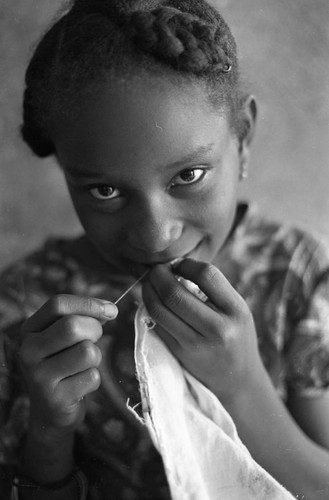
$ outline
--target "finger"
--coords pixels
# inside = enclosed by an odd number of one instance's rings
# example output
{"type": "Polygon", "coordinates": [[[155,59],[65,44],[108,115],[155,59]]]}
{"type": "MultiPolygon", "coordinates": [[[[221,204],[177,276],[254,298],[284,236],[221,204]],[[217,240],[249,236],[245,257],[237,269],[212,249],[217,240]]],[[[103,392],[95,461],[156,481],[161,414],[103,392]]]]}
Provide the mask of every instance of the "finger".
{"type": "Polygon", "coordinates": [[[211,264],[187,258],[180,262],[175,269],[182,277],[191,281],[196,284],[214,305],[219,309],[229,315],[233,313],[242,306],[243,299],[216,266],[211,264]]]}
{"type": "Polygon", "coordinates": [[[42,332],[33,333],[29,334],[27,341],[22,348],[23,349],[25,358],[43,359],[53,355],[76,344],[85,340],[89,340],[95,343],[101,338],[103,331],[100,321],[88,316],[71,315],[62,317],[55,323],[42,332]]]}
{"type": "Polygon", "coordinates": [[[102,357],[100,349],[96,345],[86,339],[85,341],[79,343],[47,359],[42,365],[40,369],[48,379],[52,379],[53,384],[57,384],[62,380],[66,378],[89,369],[92,368],[98,368],[101,362],[102,357]]]}
{"type": "Polygon", "coordinates": [[[195,308],[183,304],[184,300],[179,300],[180,308],[185,310],[185,315],[186,319],[184,319],[184,311],[177,314],[164,303],[157,293],[151,282],[145,282],[143,289],[143,297],[147,310],[158,327],[159,326],[169,334],[182,346],[194,346],[199,343],[202,338],[214,334],[219,337],[219,332],[220,318],[217,318],[218,314],[212,310],[185,290],[182,292],[190,296],[188,299],[192,298],[199,302],[197,312],[195,308]],[[209,320],[209,314],[211,317],[209,320]]]}
{"type": "Polygon", "coordinates": [[[71,400],[69,401],[78,402],[82,398],[88,394],[97,390],[101,383],[101,379],[99,371],[97,368],[89,368],[89,369],[62,380],[59,385],[58,388],[62,395],[62,399],[66,401],[71,400]]]}
{"type": "Polygon", "coordinates": [[[40,331],[48,327],[62,316],[75,315],[80,315],[89,316],[104,322],[115,318],[118,313],[117,307],[112,303],[101,299],[89,297],[81,297],[73,295],[64,294],[60,295],[57,295],[49,300],[34,314],[24,323],[23,331],[29,332],[40,331]]]}
{"type": "Polygon", "coordinates": [[[159,325],[157,323],[154,329],[155,332],[172,353],[176,356],[181,346],[180,344],[174,336],[166,330],[159,325]]]}
{"type": "Polygon", "coordinates": [[[223,329],[225,319],[218,310],[214,310],[186,289],[185,286],[179,283],[167,266],[157,266],[151,273],[148,280],[143,287],[147,293],[144,298],[145,304],[150,313],[155,321],[168,330],[173,331],[180,327],[181,335],[185,332],[186,326],[204,336],[214,335],[218,336],[223,329]],[[185,325],[184,329],[182,325],[178,326],[178,317],[185,325]],[[152,290],[146,287],[149,282],[155,293],[152,294],[152,290]]]}

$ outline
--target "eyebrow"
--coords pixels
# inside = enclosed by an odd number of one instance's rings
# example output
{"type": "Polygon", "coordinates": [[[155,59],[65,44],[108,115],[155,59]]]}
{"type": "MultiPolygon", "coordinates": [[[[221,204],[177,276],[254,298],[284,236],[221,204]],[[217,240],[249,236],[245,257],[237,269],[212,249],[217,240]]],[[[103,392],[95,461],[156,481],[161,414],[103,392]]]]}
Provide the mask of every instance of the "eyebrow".
{"type": "MultiPolygon", "coordinates": [[[[209,144],[201,146],[177,160],[173,162],[159,167],[159,170],[168,169],[173,169],[178,167],[182,165],[197,161],[203,160],[207,154],[213,151],[215,143],[209,143],[209,144]]],[[[89,171],[84,171],[77,168],[71,168],[64,166],[66,173],[72,176],[78,176],[82,178],[100,177],[105,174],[101,172],[89,171]]]]}
{"type": "Polygon", "coordinates": [[[196,149],[195,150],[176,161],[165,166],[164,168],[174,168],[179,166],[183,164],[190,163],[194,161],[198,161],[203,159],[207,153],[209,153],[213,151],[215,144],[216,143],[210,143],[210,144],[203,146],[201,146],[196,149]]]}

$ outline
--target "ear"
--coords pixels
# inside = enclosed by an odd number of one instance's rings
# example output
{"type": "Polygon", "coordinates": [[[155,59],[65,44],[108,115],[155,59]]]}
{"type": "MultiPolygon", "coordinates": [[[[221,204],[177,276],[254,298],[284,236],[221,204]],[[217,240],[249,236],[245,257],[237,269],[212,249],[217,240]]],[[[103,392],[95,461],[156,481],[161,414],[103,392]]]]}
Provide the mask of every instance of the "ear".
{"type": "Polygon", "coordinates": [[[238,130],[239,151],[241,166],[242,171],[245,170],[249,160],[250,152],[250,146],[254,136],[256,123],[257,113],[257,105],[254,96],[249,95],[243,99],[243,103],[241,107],[239,119],[238,130]]]}

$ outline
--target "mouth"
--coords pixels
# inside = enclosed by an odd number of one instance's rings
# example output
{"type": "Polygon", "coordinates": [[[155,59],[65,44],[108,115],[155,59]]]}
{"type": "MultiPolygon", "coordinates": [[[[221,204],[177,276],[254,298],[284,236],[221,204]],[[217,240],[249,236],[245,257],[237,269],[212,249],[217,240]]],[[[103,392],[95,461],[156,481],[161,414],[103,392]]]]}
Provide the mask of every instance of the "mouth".
{"type": "Polygon", "coordinates": [[[195,247],[182,255],[151,261],[145,262],[130,261],[129,266],[132,273],[137,276],[141,275],[145,271],[149,270],[156,265],[161,264],[173,265],[177,264],[186,258],[192,258],[196,256],[201,245],[203,240],[201,240],[195,247]]]}
{"type": "Polygon", "coordinates": [[[194,248],[187,253],[182,256],[177,257],[171,260],[170,259],[170,264],[173,265],[177,264],[183,260],[187,258],[197,258],[199,250],[202,245],[203,241],[203,239],[198,242],[198,243],[194,248]]]}

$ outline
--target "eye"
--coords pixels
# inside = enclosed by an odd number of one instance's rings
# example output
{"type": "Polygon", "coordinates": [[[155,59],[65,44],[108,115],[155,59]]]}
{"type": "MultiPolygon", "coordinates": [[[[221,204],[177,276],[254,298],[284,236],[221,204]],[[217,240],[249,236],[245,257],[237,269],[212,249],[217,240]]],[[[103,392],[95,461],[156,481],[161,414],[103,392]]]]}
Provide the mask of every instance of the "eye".
{"type": "Polygon", "coordinates": [[[190,169],[186,169],[181,172],[177,175],[176,175],[171,184],[171,186],[184,185],[192,184],[197,182],[202,179],[206,172],[205,169],[199,168],[194,168],[190,169]]]}
{"type": "Polygon", "coordinates": [[[96,186],[89,188],[89,192],[91,196],[99,200],[109,200],[117,198],[120,196],[120,191],[113,187],[108,185],[99,185],[101,186],[96,186]]]}

